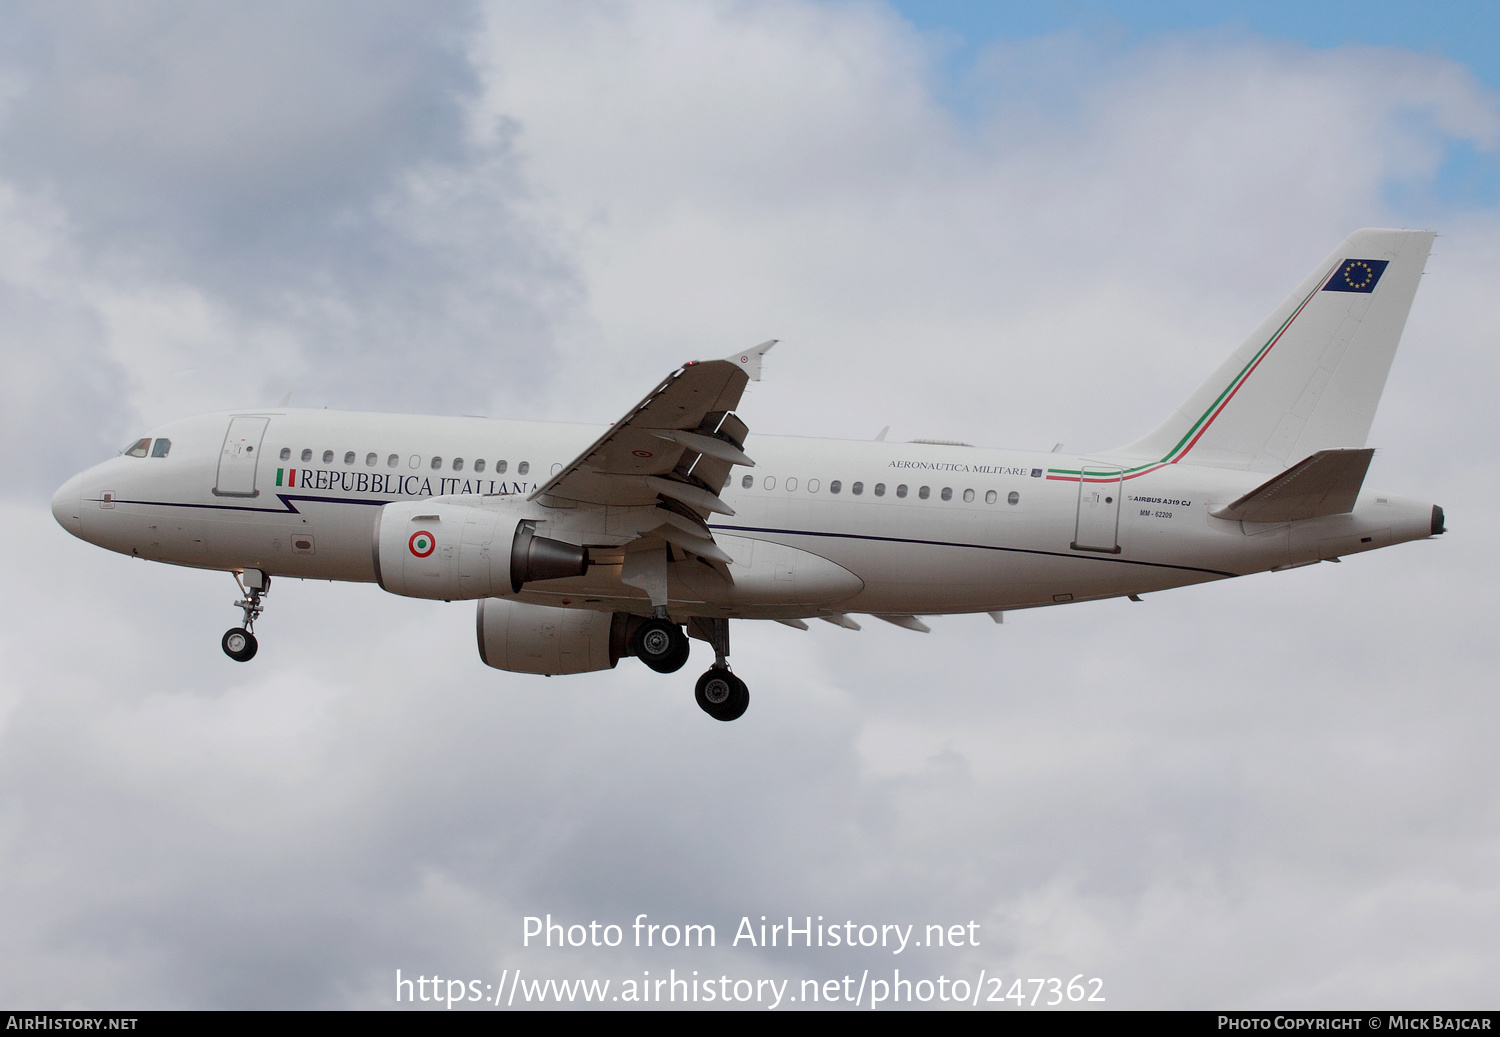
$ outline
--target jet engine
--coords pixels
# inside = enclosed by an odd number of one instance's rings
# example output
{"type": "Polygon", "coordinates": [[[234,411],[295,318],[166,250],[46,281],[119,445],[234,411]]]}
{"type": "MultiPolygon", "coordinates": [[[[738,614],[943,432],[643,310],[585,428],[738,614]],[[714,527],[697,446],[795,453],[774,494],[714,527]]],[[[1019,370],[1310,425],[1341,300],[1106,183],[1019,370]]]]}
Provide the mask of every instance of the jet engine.
{"type": "Polygon", "coordinates": [[[507,671],[553,675],[579,673],[613,668],[625,649],[630,617],[620,614],[535,605],[508,599],[490,597],[479,601],[476,620],[479,654],[486,665],[507,671]]]}
{"type": "Polygon", "coordinates": [[[514,505],[471,504],[429,500],[395,502],[381,507],[375,524],[372,548],[376,579],[383,589],[399,595],[442,600],[464,600],[513,596],[527,583],[585,575],[589,566],[588,548],[536,535],[537,520],[528,518],[514,505]]]}

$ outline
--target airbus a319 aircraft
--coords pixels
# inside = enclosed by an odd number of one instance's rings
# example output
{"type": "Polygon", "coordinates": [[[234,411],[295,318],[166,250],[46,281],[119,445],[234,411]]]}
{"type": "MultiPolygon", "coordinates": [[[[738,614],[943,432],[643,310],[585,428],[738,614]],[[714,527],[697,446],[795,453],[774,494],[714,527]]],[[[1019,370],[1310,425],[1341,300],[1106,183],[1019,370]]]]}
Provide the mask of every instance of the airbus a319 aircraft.
{"type": "Polygon", "coordinates": [[[925,633],[921,616],[1012,610],[1142,594],[1257,572],[1288,569],[1444,533],[1444,512],[1433,504],[1362,488],[1373,451],[1364,443],[1435,234],[1371,228],[1345,240],[1187,400],[1151,433],[1123,447],[1075,456],[977,448],[960,443],[823,440],[752,435],[737,409],[748,379],[758,379],[770,341],[725,359],[684,364],[609,427],[276,408],[204,415],[163,425],[61,487],[51,507],[64,529],[93,544],[140,558],[231,572],[240,584],[243,624],[223,635],[224,652],[242,663],[257,653],[254,626],[274,576],[376,582],[387,592],[422,598],[477,601],[477,645],[484,664],[508,671],[554,675],[608,669],[628,655],[665,674],[684,666],[694,637],[711,645],[715,661],[696,683],[696,702],[716,720],[735,720],[748,707],[748,687],[729,667],[729,620],[773,620],[804,629],[811,618],[858,630],[855,613],[925,633]]]}

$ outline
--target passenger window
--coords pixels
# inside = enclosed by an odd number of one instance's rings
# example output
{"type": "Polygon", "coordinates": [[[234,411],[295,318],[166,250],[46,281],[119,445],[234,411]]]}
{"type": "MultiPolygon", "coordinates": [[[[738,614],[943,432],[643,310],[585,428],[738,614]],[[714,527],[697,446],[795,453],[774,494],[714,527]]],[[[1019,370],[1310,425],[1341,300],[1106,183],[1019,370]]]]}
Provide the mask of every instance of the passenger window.
{"type": "Polygon", "coordinates": [[[941,499],[944,501],[951,501],[953,494],[951,487],[944,487],[941,492],[941,499]]]}
{"type": "Polygon", "coordinates": [[[529,461],[523,461],[518,464],[517,471],[519,475],[528,475],[530,467],[529,461]]]}
{"type": "Polygon", "coordinates": [[[966,503],[972,503],[975,499],[975,493],[973,489],[965,489],[963,492],[963,501],[966,503]]]}
{"type": "Polygon", "coordinates": [[[421,462],[421,455],[411,455],[408,462],[410,469],[419,469],[421,462]]]}
{"type": "Polygon", "coordinates": [[[863,482],[857,481],[851,485],[851,493],[854,495],[861,495],[863,491],[863,482]]]}
{"type": "Polygon", "coordinates": [[[906,484],[901,484],[897,486],[896,495],[899,498],[904,498],[907,496],[908,488],[906,484]]]}
{"type": "Polygon", "coordinates": [[[768,491],[774,489],[776,480],[774,476],[766,476],[763,482],[763,485],[768,491]]]}
{"type": "Polygon", "coordinates": [[[343,463],[346,465],[353,465],[355,461],[356,456],[355,452],[351,450],[346,452],[344,456],[343,463]]]}
{"type": "Polygon", "coordinates": [[[374,452],[369,452],[366,457],[365,461],[366,467],[374,467],[378,461],[378,455],[374,452]]]}
{"type": "Polygon", "coordinates": [[[995,504],[997,501],[997,492],[994,490],[986,491],[985,500],[987,504],[995,504]]]}
{"type": "Polygon", "coordinates": [[[925,500],[929,498],[930,494],[930,488],[927,486],[921,486],[918,491],[918,495],[920,499],[925,500]]]}
{"type": "Polygon", "coordinates": [[[875,496],[884,496],[886,489],[885,483],[877,483],[875,486],[873,491],[875,496]]]}
{"type": "Polygon", "coordinates": [[[302,462],[311,462],[313,455],[311,448],[304,448],[301,453],[300,458],[302,462]]]}
{"type": "Polygon", "coordinates": [[[325,464],[332,464],[334,457],[334,452],[331,450],[325,450],[322,456],[322,462],[325,464]]]}
{"type": "Polygon", "coordinates": [[[1016,505],[1019,501],[1019,493],[1016,491],[1011,491],[1008,495],[1007,500],[1009,505],[1016,505]]]}
{"type": "Polygon", "coordinates": [[[288,446],[281,449],[279,456],[280,460],[287,461],[291,458],[291,450],[288,446]]]}
{"type": "Polygon", "coordinates": [[[809,480],[807,488],[810,493],[817,493],[820,487],[820,482],[816,479],[809,480]]]}
{"type": "Polygon", "coordinates": [[[840,480],[834,480],[830,482],[829,488],[830,494],[839,494],[842,488],[842,484],[840,480]]]}
{"type": "Polygon", "coordinates": [[[139,440],[125,451],[125,455],[139,458],[146,457],[152,440],[148,437],[139,440]]]}
{"type": "Polygon", "coordinates": [[[388,468],[396,468],[399,463],[399,455],[394,453],[388,456],[387,462],[388,468]]]}
{"type": "Polygon", "coordinates": [[[486,465],[486,461],[483,459],[477,459],[474,463],[474,470],[476,474],[484,472],[486,465]]]}
{"type": "Polygon", "coordinates": [[[150,455],[154,458],[164,458],[168,455],[171,445],[170,440],[165,438],[156,438],[150,455]]]}
{"type": "Polygon", "coordinates": [[[439,456],[434,456],[431,460],[430,467],[434,470],[440,470],[442,466],[442,458],[439,456]]]}
{"type": "Polygon", "coordinates": [[[788,492],[796,491],[797,485],[797,479],[794,477],[786,479],[786,488],[788,492]]]}
{"type": "Polygon", "coordinates": [[[751,475],[745,475],[741,481],[742,488],[749,489],[753,487],[754,481],[754,477],[751,475]]]}
{"type": "Polygon", "coordinates": [[[498,460],[495,465],[495,470],[496,474],[503,474],[507,471],[508,463],[506,460],[498,460]]]}
{"type": "Polygon", "coordinates": [[[455,458],[452,463],[452,467],[454,471],[463,471],[464,461],[462,458],[455,458]]]}

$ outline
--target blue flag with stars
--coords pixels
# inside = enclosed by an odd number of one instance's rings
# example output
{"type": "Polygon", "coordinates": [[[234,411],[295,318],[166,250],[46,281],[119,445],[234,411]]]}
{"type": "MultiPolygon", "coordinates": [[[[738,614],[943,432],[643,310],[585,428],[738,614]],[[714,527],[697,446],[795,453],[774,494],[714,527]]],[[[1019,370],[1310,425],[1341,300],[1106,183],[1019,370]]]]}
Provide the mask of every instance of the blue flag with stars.
{"type": "Polygon", "coordinates": [[[1347,259],[1325,285],[1323,290],[1367,294],[1373,292],[1389,261],[1385,260],[1371,260],[1347,259]]]}

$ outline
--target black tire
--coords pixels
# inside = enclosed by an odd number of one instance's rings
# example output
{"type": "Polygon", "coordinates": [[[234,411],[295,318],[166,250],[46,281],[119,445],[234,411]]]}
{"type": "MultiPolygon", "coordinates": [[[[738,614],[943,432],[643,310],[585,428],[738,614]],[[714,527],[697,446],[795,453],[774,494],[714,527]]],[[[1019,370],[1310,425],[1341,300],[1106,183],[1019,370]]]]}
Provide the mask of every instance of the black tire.
{"type": "Polygon", "coordinates": [[[699,678],[695,690],[695,698],[699,706],[714,719],[725,722],[732,721],[743,715],[748,708],[749,698],[748,689],[744,682],[727,670],[716,667],[707,671],[699,678]]]}
{"type": "Polygon", "coordinates": [[[652,618],[642,623],[636,632],[633,641],[634,654],[650,668],[659,673],[670,673],[679,670],[688,660],[691,648],[689,640],[681,627],[667,620],[652,618]]]}
{"type": "Polygon", "coordinates": [[[238,662],[246,662],[254,657],[258,649],[258,643],[253,634],[242,628],[234,628],[227,631],[222,638],[221,645],[226,655],[238,662]]]}

